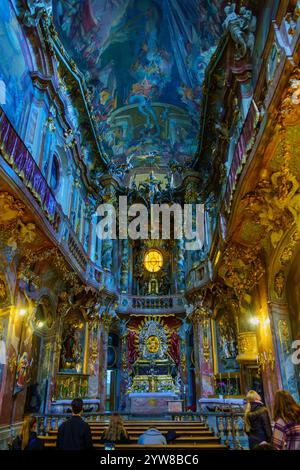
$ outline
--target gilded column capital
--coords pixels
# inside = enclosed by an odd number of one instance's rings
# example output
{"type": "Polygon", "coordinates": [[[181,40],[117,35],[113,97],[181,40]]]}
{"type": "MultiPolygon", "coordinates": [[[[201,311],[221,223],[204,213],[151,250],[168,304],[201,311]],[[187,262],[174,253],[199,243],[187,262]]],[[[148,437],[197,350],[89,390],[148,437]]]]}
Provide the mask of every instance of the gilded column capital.
{"type": "Polygon", "coordinates": [[[99,318],[100,323],[103,325],[105,331],[109,331],[109,329],[113,319],[113,316],[107,311],[103,311],[100,317],[99,318]]]}
{"type": "Polygon", "coordinates": [[[211,317],[211,313],[210,309],[206,306],[202,305],[196,305],[194,309],[189,318],[192,323],[199,323],[211,317]]]}
{"type": "Polygon", "coordinates": [[[247,247],[234,243],[230,243],[225,249],[219,271],[219,275],[223,278],[226,284],[230,287],[232,287],[238,296],[242,293],[251,291],[258,282],[264,273],[265,269],[264,263],[260,253],[260,247],[247,247]]]}

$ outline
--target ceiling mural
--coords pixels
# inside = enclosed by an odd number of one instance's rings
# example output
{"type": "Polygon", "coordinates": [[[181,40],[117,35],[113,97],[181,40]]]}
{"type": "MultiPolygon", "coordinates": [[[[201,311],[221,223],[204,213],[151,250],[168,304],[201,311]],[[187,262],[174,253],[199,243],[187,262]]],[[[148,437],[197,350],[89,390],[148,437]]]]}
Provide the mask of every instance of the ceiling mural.
{"type": "Polygon", "coordinates": [[[54,0],[54,16],[57,30],[65,47],[87,79],[104,152],[110,158],[125,163],[130,167],[155,164],[162,165],[174,158],[187,164],[192,159],[197,147],[197,137],[199,125],[199,113],[202,94],[202,85],[206,68],[214,52],[217,43],[222,33],[223,0],[54,0]]]}

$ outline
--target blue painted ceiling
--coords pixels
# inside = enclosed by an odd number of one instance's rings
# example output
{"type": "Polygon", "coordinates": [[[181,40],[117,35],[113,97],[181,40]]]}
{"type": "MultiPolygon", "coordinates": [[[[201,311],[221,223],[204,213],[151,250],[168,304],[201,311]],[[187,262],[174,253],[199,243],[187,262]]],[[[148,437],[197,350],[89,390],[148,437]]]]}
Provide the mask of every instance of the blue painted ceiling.
{"type": "Polygon", "coordinates": [[[55,24],[64,46],[86,77],[90,90],[99,133],[104,151],[109,158],[134,166],[147,165],[152,162],[163,165],[172,159],[187,163],[191,161],[196,150],[199,125],[199,113],[202,95],[202,85],[206,68],[214,52],[217,43],[222,33],[223,9],[224,1],[218,0],[53,0],[55,24]]]}

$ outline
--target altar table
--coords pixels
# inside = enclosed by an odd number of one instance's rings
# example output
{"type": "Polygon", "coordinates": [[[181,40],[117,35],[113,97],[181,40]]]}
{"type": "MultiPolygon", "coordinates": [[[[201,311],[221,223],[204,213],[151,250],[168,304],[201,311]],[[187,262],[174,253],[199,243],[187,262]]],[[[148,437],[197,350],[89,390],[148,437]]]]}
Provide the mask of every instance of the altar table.
{"type": "Polygon", "coordinates": [[[130,412],[137,414],[155,414],[168,413],[169,409],[168,403],[174,400],[178,400],[178,395],[172,392],[154,392],[149,393],[129,393],[130,403],[130,412]]]}

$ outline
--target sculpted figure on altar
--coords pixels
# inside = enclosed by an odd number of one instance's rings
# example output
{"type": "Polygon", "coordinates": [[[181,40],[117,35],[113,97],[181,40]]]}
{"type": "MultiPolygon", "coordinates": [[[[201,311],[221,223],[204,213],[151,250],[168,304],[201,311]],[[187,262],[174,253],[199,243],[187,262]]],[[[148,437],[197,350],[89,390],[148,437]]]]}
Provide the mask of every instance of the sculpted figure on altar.
{"type": "Polygon", "coordinates": [[[65,326],[63,331],[61,353],[60,370],[63,371],[79,373],[82,372],[83,363],[84,341],[84,323],[72,324],[68,322],[65,326]]]}
{"type": "Polygon", "coordinates": [[[136,345],[138,356],[133,365],[133,381],[131,386],[128,390],[128,393],[151,393],[155,392],[166,393],[179,393],[180,378],[178,377],[179,371],[179,364],[175,357],[175,349],[169,346],[174,343],[174,336],[162,319],[158,317],[148,317],[142,321],[137,329],[135,337],[136,345]]]}
{"type": "Polygon", "coordinates": [[[152,361],[156,359],[166,359],[168,348],[168,336],[166,331],[163,325],[154,320],[148,320],[144,325],[140,333],[139,338],[139,350],[140,354],[143,359],[147,359],[152,361]]]}

